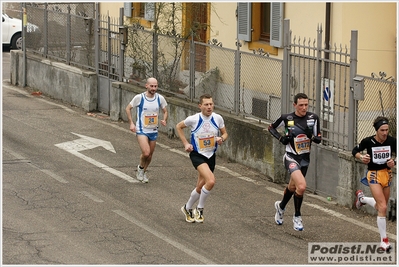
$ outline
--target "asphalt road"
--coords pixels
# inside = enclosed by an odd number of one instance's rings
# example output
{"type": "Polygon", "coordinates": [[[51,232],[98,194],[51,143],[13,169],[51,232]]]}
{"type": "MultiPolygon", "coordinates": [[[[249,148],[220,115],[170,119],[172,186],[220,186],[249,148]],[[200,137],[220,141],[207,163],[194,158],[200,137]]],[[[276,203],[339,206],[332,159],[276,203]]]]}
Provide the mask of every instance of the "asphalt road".
{"type": "MultiPolygon", "coordinates": [[[[39,265],[92,265],[96,264],[117,265],[192,265],[215,264],[244,265],[273,265],[308,264],[308,244],[312,242],[375,242],[379,240],[375,216],[370,216],[358,210],[352,210],[339,206],[325,198],[309,194],[305,196],[302,210],[305,230],[299,233],[292,228],[293,201],[288,204],[284,224],[279,226],[274,223],[274,202],[281,199],[284,186],[272,183],[266,176],[244,166],[218,158],[215,173],[217,182],[206,203],[204,224],[186,223],[180,209],[187,200],[196,182],[196,173],[179,139],[169,139],[165,134],[160,134],[157,147],[148,173],[149,184],[141,184],[135,178],[135,169],[138,163],[140,151],[134,135],[128,129],[128,123],[110,121],[107,115],[88,112],[45,96],[31,96],[29,88],[10,86],[7,75],[9,52],[3,52],[2,121],[3,142],[2,165],[3,204],[2,263],[10,265],[24,264],[39,265]]],[[[396,243],[396,223],[389,221],[387,226],[391,243],[396,243]]]]}

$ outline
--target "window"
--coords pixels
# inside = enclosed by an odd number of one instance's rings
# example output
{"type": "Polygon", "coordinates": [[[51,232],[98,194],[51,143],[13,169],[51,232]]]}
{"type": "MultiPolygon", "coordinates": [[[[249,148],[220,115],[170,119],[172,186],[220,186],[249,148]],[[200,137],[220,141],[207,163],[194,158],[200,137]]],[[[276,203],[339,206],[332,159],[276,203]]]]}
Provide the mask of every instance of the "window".
{"type": "Polygon", "coordinates": [[[247,41],[250,49],[263,48],[264,51],[271,52],[273,54],[277,53],[277,48],[282,47],[283,7],[283,3],[273,2],[255,2],[251,3],[238,3],[237,7],[238,23],[238,38],[241,40],[247,41]]]}
{"type": "Polygon", "coordinates": [[[154,21],[155,9],[155,3],[153,2],[125,2],[124,5],[124,15],[127,17],[131,18],[138,19],[143,26],[148,26],[149,28],[149,23],[150,21],[154,21]]]}
{"type": "Polygon", "coordinates": [[[261,6],[260,11],[261,12],[260,17],[261,17],[260,22],[260,36],[259,40],[267,42],[270,42],[270,3],[260,3],[261,6]]]}

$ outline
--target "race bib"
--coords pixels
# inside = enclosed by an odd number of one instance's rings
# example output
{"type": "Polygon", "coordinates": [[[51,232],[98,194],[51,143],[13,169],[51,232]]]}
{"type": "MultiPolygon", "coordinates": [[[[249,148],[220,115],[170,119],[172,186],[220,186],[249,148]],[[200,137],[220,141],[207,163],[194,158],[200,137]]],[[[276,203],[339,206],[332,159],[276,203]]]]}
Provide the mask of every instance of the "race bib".
{"type": "Polygon", "coordinates": [[[215,136],[213,135],[201,135],[197,137],[199,138],[198,139],[199,149],[201,152],[208,151],[213,151],[213,150],[215,146],[215,136]]]}
{"type": "Polygon", "coordinates": [[[158,125],[158,114],[156,113],[145,113],[144,116],[144,127],[147,128],[156,128],[158,125]]]}
{"type": "Polygon", "coordinates": [[[391,147],[389,146],[382,146],[378,147],[372,147],[372,161],[376,164],[385,164],[391,157],[391,147]]]}
{"type": "Polygon", "coordinates": [[[311,152],[310,151],[310,139],[305,135],[301,134],[294,138],[294,143],[295,149],[298,155],[311,152]]]}

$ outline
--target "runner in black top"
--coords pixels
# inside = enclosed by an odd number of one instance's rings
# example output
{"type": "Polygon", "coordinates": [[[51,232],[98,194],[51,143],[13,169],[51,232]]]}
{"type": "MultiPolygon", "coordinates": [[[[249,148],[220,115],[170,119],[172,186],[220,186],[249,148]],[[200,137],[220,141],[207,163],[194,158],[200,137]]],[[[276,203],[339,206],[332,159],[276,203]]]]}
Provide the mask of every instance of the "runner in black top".
{"type": "Polygon", "coordinates": [[[396,165],[396,161],[393,158],[393,152],[396,157],[396,150],[397,142],[395,138],[388,135],[389,129],[389,120],[385,117],[377,117],[373,123],[376,133],[374,136],[364,138],[358,145],[353,148],[352,153],[354,157],[361,160],[361,162],[368,165],[368,170],[366,176],[373,197],[365,197],[362,190],[356,190],[356,198],[355,205],[358,209],[365,204],[368,204],[375,208],[378,212],[377,219],[377,225],[380,233],[381,239],[380,247],[385,250],[389,250],[392,248],[388,240],[386,233],[386,217],[387,205],[390,195],[390,188],[392,177],[391,169],[396,165]],[[366,150],[366,155],[361,153],[366,150]]]}
{"type": "Polygon", "coordinates": [[[286,146],[286,152],[284,156],[284,162],[285,168],[290,172],[290,180],[284,192],[282,201],[275,201],[276,212],[275,217],[275,222],[280,226],[283,222],[283,218],[285,207],[294,194],[294,199],[295,213],[293,217],[294,229],[298,231],[302,231],[303,227],[300,209],[302,204],[303,196],[306,189],[306,182],[305,177],[310,160],[310,151],[312,141],[319,144],[321,141],[319,118],[315,113],[308,112],[308,98],[306,94],[302,93],[298,93],[294,98],[294,104],[295,112],[283,115],[270,125],[268,129],[271,134],[286,146]],[[285,134],[281,135],[277,130],[280,126],[285,128],[285,134]]]}

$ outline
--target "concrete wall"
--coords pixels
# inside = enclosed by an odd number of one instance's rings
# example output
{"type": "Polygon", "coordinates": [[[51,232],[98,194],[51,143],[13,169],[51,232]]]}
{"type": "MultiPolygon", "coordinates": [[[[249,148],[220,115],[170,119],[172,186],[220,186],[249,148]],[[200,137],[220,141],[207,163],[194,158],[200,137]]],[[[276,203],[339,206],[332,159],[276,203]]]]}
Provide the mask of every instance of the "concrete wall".
{"type": "MultiPolygon", "coordinates": [[[[229,136],[225,144],[217,152],[219,156],[255,169],[266,176],[269,180],[278,183],[287,183],[287,175],[282,162],[284,147],[264,129],[268,128],[267,124],[225,112],[217,110],[224,118],[229,136]]],[[[331,196],[338,204],[348,207],[353,207],[355,198],[354,194],[357,189],[362,189],[367,196],[371,196],[369,188],[360,183],[360,178],[365,175],[366,166],[355,160],[350,153],[314,145],[307,177],[307,182],[310,189],[317,188],[316,192],[323,196],[331,196]]],[[[97,103],[97,77],[95,73],[83,71],[77,68],[38,57],[27,55],[27,86],[39,90],[46,95],[75,105],[88,111],[95,110],[97,103]]],[[[127,120],[125,108],[135,95],[145,91],[145,87],[124,83],[114,82],[110,91],[110,120],[127,120]]],[[[197,103],[192,103],[159,90],[165,97],[168,103],[168,110],[169,114],[167,127],[160,127],[160,131],[166,133],[174,132],[175,125],[186,117],[199,111],[197,103]]],[[[10,80],[13,85],[22,85],[23,74],[22,51],[11,51],[11,60],[10,80]]],[[[391,197],[396,198],[396,168],[395,167],[391,197]]],[[[371,207],[364,208],[368,213],[377,214],[371,207]]],[[[184,132],[189,138],[189,131],[184,132]]]]}
{"type": "MultiPolygon", "coordinates": [[[[29,54],[28,59],[28,63],[26,69],[26,85],[32,88],[52,97],[83,108],[88,111],[97,109],[97,76],[95,72],[81,70],[81,69],[58,62],[46,59],[42,57],[29,54]]],[[[10,80],[13,85],[23,85],[24,79],[23,52],[11,50],[11,75],[10,80]]]]}

